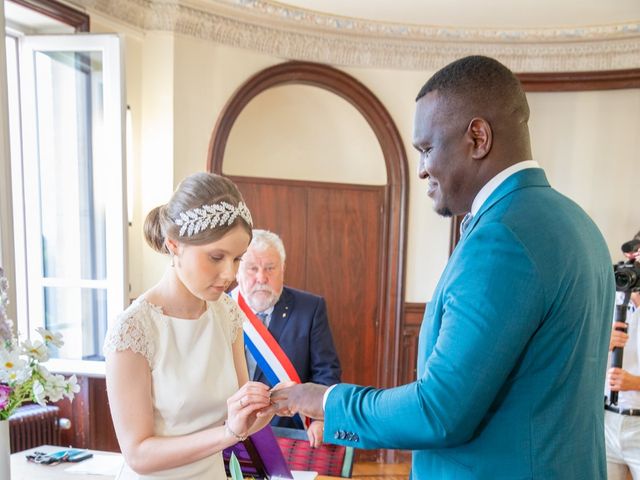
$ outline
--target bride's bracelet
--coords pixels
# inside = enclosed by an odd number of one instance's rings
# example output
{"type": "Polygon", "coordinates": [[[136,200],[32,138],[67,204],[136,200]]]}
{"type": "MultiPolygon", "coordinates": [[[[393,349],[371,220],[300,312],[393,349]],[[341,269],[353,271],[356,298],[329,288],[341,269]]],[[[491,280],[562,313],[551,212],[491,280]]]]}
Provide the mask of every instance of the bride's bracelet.
{"type": "Polygon", "coordinates": [[[245,433],[244,435],[240,435],[235,432],[231,429],[226,421],[225,420],[224,425],[225,430],[238,440],[240,442],[241,442],[245,441],[248,437],[249,436],[245,433]]]}

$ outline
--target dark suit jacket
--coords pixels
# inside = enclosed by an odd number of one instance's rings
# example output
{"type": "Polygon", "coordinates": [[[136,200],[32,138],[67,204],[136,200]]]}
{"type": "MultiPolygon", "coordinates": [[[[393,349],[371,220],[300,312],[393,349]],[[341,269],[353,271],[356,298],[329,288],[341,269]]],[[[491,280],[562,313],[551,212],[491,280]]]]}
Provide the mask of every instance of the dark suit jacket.
{"type": "MultiPolygon", "coordinates": [[[[326,303],[322,297],[303,291],[290,288],[285,286],[280,297],[273,310],[269,326],[269,330],[293,364],[302,382],[312,382],[325,385],[332,385],[340,382],[341,369],[339,360],[335,348],[327,316],[326,303]]],[[[293,419],[275,417],[271,425],[297,428],[301,428],[300,424],[293,419]]],[[[253,380],[269,384],[259,366],[255,372],[253,380]]]]}
{"type": "Polygon", "coordinates": [[[413,449],[413,479],[498,480],[590,480],[606,478],[603,396],[607,354],[615,291],[611,261],[606,243],[598,229],[579,206],[550,188],[542,169],[521,170],[506,179],[481,206],[451,256],[425,312],[419,339],[416,382],[387,390],[339,384],[327,395],[324,440],[364,448],[390,448],[413,449]]]}

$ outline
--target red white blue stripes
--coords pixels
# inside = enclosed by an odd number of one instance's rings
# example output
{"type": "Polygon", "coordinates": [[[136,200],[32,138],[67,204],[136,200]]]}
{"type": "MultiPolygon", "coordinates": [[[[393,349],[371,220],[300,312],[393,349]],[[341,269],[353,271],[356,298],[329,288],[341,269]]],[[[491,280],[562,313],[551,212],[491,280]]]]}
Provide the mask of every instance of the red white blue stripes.
{"type": "MultiPolygon", "coordinates": [[[[231,294],[247,317],[248,321],[243,322],[243,329],[245,345],[249,350],[256,361],[257,366],[261,369],[270,384],[274,386],[279,383],[292,381],[296,383],[301,383],[300,378],[289,358],[266,327],[255,314],[245,301],[238,289],[234,289],[231,294]]],[[[303,417],[303,424],[307,427],[311,421],[303,417]]]]}

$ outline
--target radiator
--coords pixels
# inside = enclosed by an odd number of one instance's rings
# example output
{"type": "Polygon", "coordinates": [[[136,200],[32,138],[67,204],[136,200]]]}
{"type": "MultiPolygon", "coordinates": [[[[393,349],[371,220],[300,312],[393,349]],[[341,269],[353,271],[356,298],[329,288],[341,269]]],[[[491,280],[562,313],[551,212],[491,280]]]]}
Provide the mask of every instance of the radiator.
{"type": "Polygon", "coordinates": [[[60,427],[59,408],[56,406],[42,406],[35,404],[19,407],[9,419],[11,453],[29,449],[46,444],[51,445],[60,445],[60,427]]]}

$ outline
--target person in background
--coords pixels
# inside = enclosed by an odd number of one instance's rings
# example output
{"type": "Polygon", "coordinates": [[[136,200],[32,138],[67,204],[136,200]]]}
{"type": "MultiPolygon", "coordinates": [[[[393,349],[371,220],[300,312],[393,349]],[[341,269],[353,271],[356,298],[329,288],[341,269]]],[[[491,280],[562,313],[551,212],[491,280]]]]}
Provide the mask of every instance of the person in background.
{"type": "MultiPolygon", "coordinates": [[[[608,369],[606,384],[607,390],[618,392],[618,400],[616,405],[611,405],[605,400],[605,432],[607,463],[607,479],[612,480],[625,480],[630,472],[635,480],[640,479],[640,331],[638,324],[640,320],[640,292],[631,292],[626,322],[614,322],[609,347],[610,352],[616,347],[624,348],[622,368],[613,367],[608,369]]],[[[623,244],[622,249],[628,260],[638,261],[640,257],[640,231],[633,239],[623,244]]]]}
{"type": "MultiPolygon", "coordinates": [[[[301,382],[311,382],[329,386],[340,382],[341,368],[334,344],[328,320],[325,301],[322,297],[303,291],[284,286],[284,278],[286,254],[283,242],[276,233],[254,228],[252,240],[247,251],[243,257],[237,276],[239,290],[249,306],[262,320],[275,340],[282,348],[300,377],[301,382]]],[[[307,431],[309,441],[314,448],[322,443],[323,421],[313,421],[307,431]]],[[[257,365],[251,353],[247,350],[247,360],[251,379],[271,385],[264,373],[257,365]]],[[[303,428],[298,418],[277,418],[271,423],[275,426],[294,428],[303,428]]]]}
{"type": "Polygon", "coordinates": [[[260,382],[249,382],[244,353],[242,323],[246,318],[225,291],[234,280],[240,261],[251,240],[251,215],[236,186],[226,178],[208,173],[196,173],[182,181],[167,204],[155,208],[147,216],[144,227],[146,240],[153,249],[170,257],[170,262],[158,283],[135,300],[119,317],[108,333],[105,342],[107,392],[117,438],[126,463],[118,479],[188,478],[194,480],[227,479],[221,451],[260,429],[270,421],[268,415],[257,419],[257,411],[270,404],[268,388],[260,382]]]}
{"type": "Polygon", "coordinates": [[[606,474],[602,396],[615,291],[609,250],[597,226],[579,206],[550,187],[544,171],[533,159],[528,126],[529,106],[519,79],[505,66],[486,56],[470,56],[455,61],[435,73],[417,94],[413,144],[419,153],[418,176],[426,182],[426,195],[433,199],[436,212],[444,216],[465,215],[460,241],[450,257],[426,310],[420,333],[417,357],[417,382],[386,390],[340,383],[330,388],[309,383],[272,391],[273,406],[263,412],[298,413],[325,420],[324,441],[363,448],[413,449],[412,472],[413,479],[495,480],[502,479],[579,480],[603,479],[606,474]]]}

